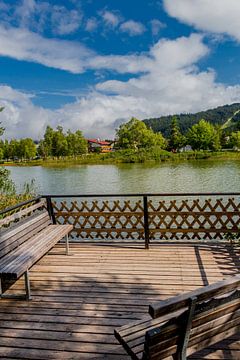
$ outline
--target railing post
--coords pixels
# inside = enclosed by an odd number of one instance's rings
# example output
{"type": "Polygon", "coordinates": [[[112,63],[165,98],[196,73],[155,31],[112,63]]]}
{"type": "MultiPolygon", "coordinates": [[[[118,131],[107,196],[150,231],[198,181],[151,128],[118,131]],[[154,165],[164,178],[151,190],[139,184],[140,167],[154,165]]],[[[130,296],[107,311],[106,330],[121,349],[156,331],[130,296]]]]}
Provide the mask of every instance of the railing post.
{"type": "Polygon", "coordinates": [[[149,249],[149,225],[148,208],[148,199],[146,195],[144,195],[143,198],[144,215],[144,227],[145,243],[145,249],[149,249]]]}
{"type": "Polygon", "coordinates": [[[54,224],[56,224],[56,219],[54,213],[53,207],[52,205],[52,201],[50,196],[46,196],[47,205],[47,209],[50,217],[51,217],[53,225],[54,224]]]}

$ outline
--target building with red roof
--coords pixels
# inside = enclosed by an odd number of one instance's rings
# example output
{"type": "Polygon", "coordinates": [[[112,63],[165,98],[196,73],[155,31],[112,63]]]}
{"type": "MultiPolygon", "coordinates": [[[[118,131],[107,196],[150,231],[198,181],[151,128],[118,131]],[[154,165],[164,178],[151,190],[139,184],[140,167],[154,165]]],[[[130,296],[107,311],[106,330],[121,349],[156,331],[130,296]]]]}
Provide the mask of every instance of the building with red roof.
{"type": "Polygon", "coordinates": [[[97,139],[88,139],[89,152],[99,152],[104,153],[111,152],[113,149],[113,142],[97,139]]]}

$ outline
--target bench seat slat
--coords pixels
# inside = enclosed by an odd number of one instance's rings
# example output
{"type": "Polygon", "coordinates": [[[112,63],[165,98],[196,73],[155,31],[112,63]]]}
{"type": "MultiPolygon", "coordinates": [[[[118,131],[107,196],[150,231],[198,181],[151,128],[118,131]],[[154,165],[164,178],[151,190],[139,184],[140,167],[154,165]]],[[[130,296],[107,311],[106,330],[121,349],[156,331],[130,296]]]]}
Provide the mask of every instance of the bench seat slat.
{"type": "MultiPolygon", "coordinates": [[[[19,239],[10,244],[3,248],[0,252],[0,258],[2,258],[0,261],[3,260],[3,257],[15,249],[30,238],[29,234],[26,234],[19,239]]],[[[51,223],[49,220],[46,224],[45,220],[44,223],[41,223],[41,221],[38,225],[38,232],[42,231],[45,227],[46,229],[46,225],[50,225],[51,223]]]]}
{"type": "Polygon", "coordinates": [[[27,242],[25,243],[19,248],[4,257],[4,261],[3,266],[0,261],[0,271],[1,275],[5,278],[18,278],[39,259],[47,252],[60,240],[72,230],[72,225],[50,225],[40,233],[37,234],[27,242]]]}
{"type": "Polygon", "coordinates": [[[26,242],[22,244],[17,248],[0,260],[0,272],[7,266],[11,264],[14,260],[17,265],[18,257],[22,255],[22,253],[28,254],[28,251],[32,246],[36,248],[37,244],[39,243],[41,239],[48,236],[48,233],[51,233],[51,229],[57,229],[52,227],[52,225],[48,225],[51,226],[49,229],[45,227],[42,231],[38,233],[33,237],[26,242]]]}

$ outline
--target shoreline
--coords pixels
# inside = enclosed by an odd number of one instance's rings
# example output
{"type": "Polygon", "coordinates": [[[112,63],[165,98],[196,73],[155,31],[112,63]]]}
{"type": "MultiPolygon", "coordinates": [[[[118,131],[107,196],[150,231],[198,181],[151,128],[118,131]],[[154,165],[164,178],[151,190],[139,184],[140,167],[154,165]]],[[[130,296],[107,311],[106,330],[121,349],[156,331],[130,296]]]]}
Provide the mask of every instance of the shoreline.
{"type": "Polygon", "coordinates": [[[47,167],[54,166],[89,165],[104,165],[125,164],[156,163],[173,163],[185,161],[213,160],[226,161],[235,160],[240,160],[240,152],[227,151],[221,152],[194,151],[181,153],[174,153],[163,151],[161,153],[151,152],[145,152],[121,151],[123,152],[118,152],[103,154],[91,154],[79,157],[72,157],[52,158],[32,160],[14,161],[1,162],[0,165],[5,167],[10,166],[24,167],[25,166],[38,166],[47,167]]]}

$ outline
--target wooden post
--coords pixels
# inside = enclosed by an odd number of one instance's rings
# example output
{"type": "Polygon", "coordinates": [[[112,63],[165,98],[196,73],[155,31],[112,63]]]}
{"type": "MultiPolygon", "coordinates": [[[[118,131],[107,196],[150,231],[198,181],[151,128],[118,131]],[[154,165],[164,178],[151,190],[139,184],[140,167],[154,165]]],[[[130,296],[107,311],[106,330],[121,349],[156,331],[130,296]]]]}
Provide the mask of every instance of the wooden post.
{"type": "Polygon", "coordinates": [[[47,205],[47,209],[50,217],[51,217],[53,225],[54,224],[56,224],[56,219],[54,213],[53,207],[52,205],[52,201],[50,196],[46,196],[47,205]]]}
{"type": "Polygon", "coordinates": [[[144,213],[144,227],[145,243],[145,249],[149,249],[149,226],[148,209],[148,199],[146,195],[143,196],[144,213]]]}

